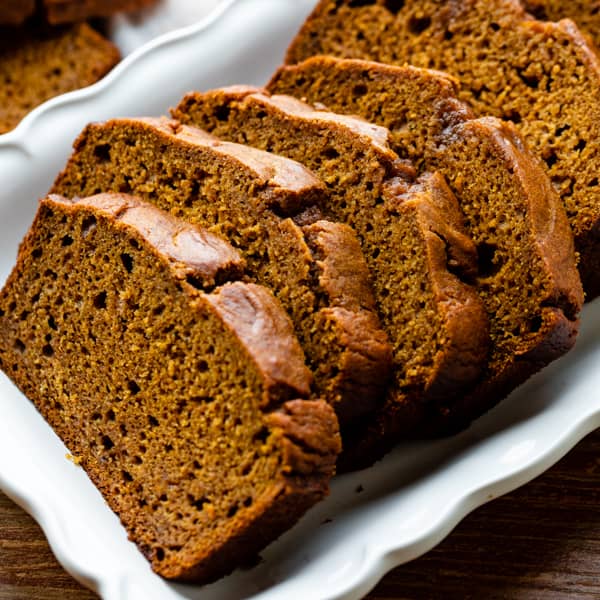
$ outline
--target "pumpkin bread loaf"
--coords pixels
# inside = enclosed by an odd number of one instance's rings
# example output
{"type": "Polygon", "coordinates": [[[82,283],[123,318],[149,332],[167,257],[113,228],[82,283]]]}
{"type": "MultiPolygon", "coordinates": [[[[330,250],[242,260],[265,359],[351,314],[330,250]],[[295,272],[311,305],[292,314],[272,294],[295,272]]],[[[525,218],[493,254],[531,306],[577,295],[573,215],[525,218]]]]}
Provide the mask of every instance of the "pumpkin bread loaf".
{"type": "Polygon", "coordinates": [[[156,3],[156,0],[43,0],[43,6],[46,18],[50,24],[60,24],[76,22],[91,18],[102,17],[108,17],[118,12],[128,12],[138,10],[156,3]]]}
{"type": "Polygon", "coordinates": [[[9,25],[14,26],[22,24],[26,19],[34,13],[35,7],[35,0],[2,0],[0,7],[0,25],[9,25]]]}
{"type": "MultiPolygon", "coordinates": [[[[271,96],[255,88],[235,86],[209,92],[188,94],[172,114],[181,121],[201,127],[222,138],[269,150],[302,162],[327,184],[329,196],[323,210],[326,216],[352,225],[358,234],[371,273],[380,316],[393,345],[393,379],[385,404],[376,418],[389,441],[413,430],[416,418],[428,410],[435,411],[435,401],[443,398],[446,404],[473,385],[479,378],[486,360],[488,343],[487,318],[481,302],[474,289],[459,278],[473,277],[477,269],[475,246],[464,234],[456,202],[440,176],[427,175],[414,184],[414,172],[399,160],[387,143],[388,131],[360,119],[319,111],[289,96],[271,96]],[[401,405],[407,414],[404,422],[394,417],[394,428],[387,429],[385,415],[390,412],[396,417],[401,416],[395,405],[401,405]]],[[[373,457],[362,448],[360,453],[365,461],[373,457]]],[[[360,438],[360,428],[353,428],[353,438],[360,438]]]]}
{"type": "Polygon", "coordinates": [[[325,193],[324,186],[307,170],[296,162],[251,148],[224,142],[202,131],[165,118],[157,119],[124,119],[89,125],[75,143],[73,156],[54,184],[53,191],[68,197],[91,195],[100,191],[125,191],[138,195],[177,216],[211,229],[233,243],[245,256],[250,277],[272,289],[292,318],[315,379],[318,394],[332,404],[342,422],[372,411],[384,394],[390,365],[390,346],[376,315],[366,265],[354,233],[348,226],[320,220],[318,206],[325,193]]]}
{"type": "Polygon", "coordinates": [[[523,0],[523,7],[537,19],[545,21],[558,21],[565,18],[572,19],[582,31],[592,39],[596,46],[600,46],[600,5],[597,0],[523,0]]]}
{"type": "Polygon", "coordinates": [[[90,85],[104,76],[120,59],[119,51],[114,45],[86,24],[82,23],[70,27],[50,28],[34,24],[14,29],[2,28],[0,39],[0,134],[13,129],[26,114],[41,103],[55,96],[90,85]]]}
{"type": "Polygon", "coordinates": [[[322,400],[309,400],[310,376],[288,318],[269,290],[240,280],[243,264],[237,251],[219,238],[129,196],[108,194],[71,201],[55,195],[42,200],[34,223],[19,251],[18,262],[0,295],[0,365],[47,420],[91,478],[156,572],[168,578],[208,581],[226,574],[283,532],[326,493],[340,443],[334,411],[322,400]]]}
{"type": "Polygon", "coordinates": [[[488,114],[514,123],[536,155],[542,159],[546,172],[564,202],[580,256],[579,269],[588,301],[600,293],[600,177],[600,60],[574,24],[567,20],[556,23],[531,20],[517,0],[407,0],[400,2],[378,0],[356,3],[351,0],[322,0],[308,20],[288,52],[287,62],[297,62],[314,54],[329,54],[351,58],[360,58],[401,65],[405,63],[446,71],[460,80],[459,96],[480,115],[488,114]]]}
{"type": "Polygon", "coordinates": [[[275,93],[292,93],[341,113],[356,114],[390,129],[391,146],[402,156],[411,159],[419,170],[430,169],[443,173],[457,198],[471,236],[477,245],[480,266],[475,285],[489,315],[492,350],[486,371],[478,386],[452,407],[448,406],[447,423],[451,428],[460,428],[471,418],[490,407],[530,375],[567,351],[575,341],[583,293],[575,265],[572,235],[561,203],[537,160],[528,152],[513,126],[493,118],[474,118],[468,107],[458,100],[456,80],[437,72],[410,67],[398,67],[358,60],[342,60],[329,57],[315,57],[300,64],[281,68],[268,86],[275,93]]]}

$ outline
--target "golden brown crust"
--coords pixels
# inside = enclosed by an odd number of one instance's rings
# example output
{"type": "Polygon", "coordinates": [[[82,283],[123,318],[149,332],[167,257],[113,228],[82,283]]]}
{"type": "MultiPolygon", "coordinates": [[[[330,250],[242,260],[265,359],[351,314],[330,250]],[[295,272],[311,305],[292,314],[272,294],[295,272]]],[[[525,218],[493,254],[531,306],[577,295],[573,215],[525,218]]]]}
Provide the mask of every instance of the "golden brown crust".
{"type": "Polygon", "coordinates": [[[221,238],[216,236],[205,230],[182,221],[133,196],[125,194],[107,193],[89,197],[69,199],[56,195],[51,195],[47,198],[53,203],[64,205],[66,211],[71,204],[92,209],[98,213],[111,217],[117,221],[131,226],[169,262],[183,280],[192,281],[194,286],[208,291],[220,282],[241,278],[245,267],[243,259],[235,249],[221,238]]]}
{"type": "Polygon", "coordinates": [[[332,304],[351,311],[358,311],[364,309],[368,311],[376,311],[376,306],[371,287],[369,283],[370,276],[360,248],[360,243],[354,231],[348,226],[342,223],[320,220],[310,225],[304,226],[302,230],[320,268],[319,279],[324,291],[332,304]]]}
{"type": "Polygon", "coordinates": [[[57,28],[40,27],[36,24],[30,24],[14,29],[3,29],[0,38],[0,79],[3,83],[0,87],[0,135],[15,127],[24,116],[39,104],[57,95],[88,86],[102,78],[120,59],[119,51],[115,46],[85,23],[57,28]]]}
{"type": "MultiPolygon", "coordinates": [[[[71,202],[57,197],[43,200],[33,225],[22,244],[16,265],[0,295],[0,365],[37,407],[78,460],[127,529],[129,535],[161,576],[207,582],[226,574],[290,527],[311,505],[326,495],[340,445],[337,421],[331,408],[324,401],[298,398],[309,390],[310,376],[286,315],[268,291],[255,285],[232,280],[208,294],[181,280],[182,263],[161,252],[173,232],[193,229],[131,199],[100,197],[71,202]],[[136,213],[145,225],[152,219],[154,243],[131,216],[136,213]],[[265,356],[266,339],[270,340],[270,356],[265,356]],[[273,354],[286,352],[279,362],[273,354]]],[[[200,254],[189,261],[191,268],[201,264],[207,248],[214,264],[214,241],[207,232],[194,242],[200,254]]],[[[234,249],[223,253],[223,269],[228,269],[234,249]]]]}
{"type": "Polygon", "coordinates": [[[53,190],[64,195],[92,194],[96,189],[117,191],[128,188],[166,210],[207,227],[228,239],[245,254],[250,275],[256,280],[272,288],[292,317],[321,397],[334,404],[341,419],[369,413],[379,400],[389,369],[389,346],[375,318],[362,315],[373,302],[367,283],[359,281],[368,275],[357,244],[347,244],[350,233],[344,226],[328,225],[332,242],[326,247],[330,255],[323,259],[323,248],[316,255],[300,225],[286,215],[311,223],[319,218],[319,207],[325,196],[325,186],[298,163],[254,149],[222,141],[207,133],[166,118],[124,119],[89,125],[74,144],[75,151],[67,167],[57,178],[53,190]],[[350,291],[343,297],[331,295],[331,266],[342,263],[364,266],[355,270],[356,288],[362,296],[350,303],[350,291]],[[365,328],[357,334],[359,324],[365,328]]]}
{"type": "Polygon", "coordinates": [[[310,392],[311,377],[304,364],[304,356],[301,348],[293,333],[293,328],[289,319],[271,293],[260,285],[235,283],[220,288],[213,293],[208,300],[244,345],[252,350],[254,359],[265,377],[265,409],[273,398],[285,397],[286,393],[277,392],[273,390],[289,390],[292,396],[307,396],[310,392]]]}

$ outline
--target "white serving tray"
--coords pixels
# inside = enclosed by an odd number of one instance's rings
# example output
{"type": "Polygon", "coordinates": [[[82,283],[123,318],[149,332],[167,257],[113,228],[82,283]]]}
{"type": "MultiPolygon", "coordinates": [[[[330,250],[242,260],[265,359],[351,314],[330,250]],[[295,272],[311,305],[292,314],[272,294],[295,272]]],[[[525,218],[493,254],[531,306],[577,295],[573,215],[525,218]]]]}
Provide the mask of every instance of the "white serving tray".
{"type": "MultiPolygon", "coordinates": [[[[238,599],[268,600],[361,598],[390,568],[419,556],[441,541],[466,514],[476,507],[527,482],[548,468],[589,432],[600,425],[600,302],[585,308],[577,348],[530,381],[464,433],[449,439],[400,447],[371,469],[335,479],[330,498],[311,510],[297,526],[263,552],[261,564],[205,587],[170,584],[153,574],[83,471],[65,458],[67,450],[33,408],[5,377],[0,375],[0,487],[39,521],[57,558],[72,575],[108,600],[238,599]]],[[[0,137],[0,281],[4,281],[15,259],[17,247],[33,217],[38,198],[44,194],[69,155],[71,142],[87,122],[112,117],[162,114],[190,89],[206,89],[232,83],[263,84],[281,60],[288,42],[312,8],[315,0],[211,0],[202,7],[219,6],[206,20],[165,34],[135,50],[156,34],[189,22],[200,15],[199,2],[169,0],[138,22],[121,18],[113,23],[111,35],[128,56],[110,75],[94,86],[49,101],[29,114],[15,131],[0,137]]]]}

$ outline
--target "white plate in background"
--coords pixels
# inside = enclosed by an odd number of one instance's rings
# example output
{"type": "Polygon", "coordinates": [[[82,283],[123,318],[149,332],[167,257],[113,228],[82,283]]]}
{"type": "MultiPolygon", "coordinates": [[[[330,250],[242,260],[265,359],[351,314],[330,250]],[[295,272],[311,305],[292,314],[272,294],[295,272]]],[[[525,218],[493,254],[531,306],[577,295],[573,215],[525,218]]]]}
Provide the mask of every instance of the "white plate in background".
{"type": "MultiPolygon", "coordinates": [[[[575,350],[531,380],[465,432],[450,439],[402,446],[371,469],[335,479],[330,497],[310,511],[299,524],[262,553],[263,561],[251,570],[239,571],[208,587],[169,584],[154,574],[81,469],[66,460],[67,450],[28,402],[4,376],[0,376],[0,487],[39,521],[55,554],[68,571],[107,600],[237,599],[250,597],[256,600],[360,598],[390,569],[431,549],[472,509],[527,482],[553,464],[579,440],[600,424],[600,301],[585,308],[581,334],[575,350]]],[[[287,44],[316,1],[312,0],[224,0],[206,21],[164,35],[135,50],[158,32],[185,24],[200,14],[185,12],[199,8],[184,0],[166,0],[162,8],[148,13],[142,22],[118,18],[110,33],[128,56],[107,78],[90,88],[53,99],[32,112],[16,130],[0,138],[0,282],[5,279],[15,259],[18,244],[32,219],[38,198],[44,194],[69,155],[72,140],[87,122],[111,117],[162,114],[190,89],[206,89],[232,83],[263,84],[282,59],[287,44]]]]}

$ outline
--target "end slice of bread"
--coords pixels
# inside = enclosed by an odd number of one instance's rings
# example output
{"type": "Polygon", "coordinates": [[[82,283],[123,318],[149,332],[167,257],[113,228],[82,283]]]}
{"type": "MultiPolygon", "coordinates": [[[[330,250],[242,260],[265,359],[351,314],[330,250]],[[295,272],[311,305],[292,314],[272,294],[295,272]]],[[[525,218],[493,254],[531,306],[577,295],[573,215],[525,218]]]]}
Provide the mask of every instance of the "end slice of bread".
{"type": "Polygon", "coordinates": [[[17,264],[0,295],[0,365],[48,421],[92,479],[156,572],[167,578],[210,581],[229,572],[287,529],[311,506],[326,494],[340,444],[336,417],[325,401],[309,399],[311,378],[289,319],[271,293],[261,286],[243,282],[243,262],[238,253],[220,238],[175,218],[129,195],[103,195],[71,201],[55,195],[42,200],[35,220],[20,249],[17,264]]]}

